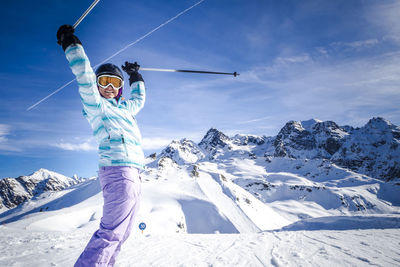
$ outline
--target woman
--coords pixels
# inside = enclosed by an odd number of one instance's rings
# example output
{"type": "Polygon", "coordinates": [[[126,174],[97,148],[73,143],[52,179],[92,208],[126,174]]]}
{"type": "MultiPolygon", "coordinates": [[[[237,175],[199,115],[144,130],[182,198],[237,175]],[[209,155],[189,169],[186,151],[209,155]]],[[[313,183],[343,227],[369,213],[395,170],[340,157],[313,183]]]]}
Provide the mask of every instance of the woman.
{"type": "Polygon", "coordinates": [[[74,28],[69,25],[62,25],[57,32],[58,42],[64,50],[72,71],[76,77],[83,106],[83,114],[89,122],[93,130],[94,135],[99,143],[99,177],[104,199],[103,214],[99,228],[94,234],[74,266],[113,266],[122,244],[129,236],[135,216],[139,207],[141,191],[139,171],[144,165],[144,158],[141,146],[141,135],[134,116],[142,109],[145,102],[145,88],[142,76],[138,73],[139,65],[126,62],[122,68],[129,76],[129,82],[131,90],[131,96],[129,100],[124,100],[122,96],[124,81],[122,72],[118,67],[110,63],[99,66],[94,74],[80,41],[74,34],[74,28]]]}

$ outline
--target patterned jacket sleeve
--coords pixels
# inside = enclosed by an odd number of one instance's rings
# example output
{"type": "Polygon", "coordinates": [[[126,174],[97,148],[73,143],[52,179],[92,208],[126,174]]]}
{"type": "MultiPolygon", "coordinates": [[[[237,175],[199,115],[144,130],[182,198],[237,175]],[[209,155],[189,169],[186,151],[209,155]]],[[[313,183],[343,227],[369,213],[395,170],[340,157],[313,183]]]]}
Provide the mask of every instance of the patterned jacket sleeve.
{"type": "Polygon", "coordinates": [[[143,107],[145,103],[145,95],[146,97],[145,90],[145,86],[143,81],[136,81],[138,82],[134,82],[131,86],[131,96],[129,100],[127,101],[128,107],[128,108],[132,114],[132,115],[136,115],[143,107]]]}
{"type": "Polygon", "coordinates": [[[68,47],[65,51],[66,57],[69,62],[69,65],[72,71],[76,78],[79,88],[79,92],[83,106],[83,112],[85,116],[89,119],[93,118],[101,112],[101,97],[97,87],[96,76],[91,66],[88,58],[81,44],[73,44],[68,47]]]}

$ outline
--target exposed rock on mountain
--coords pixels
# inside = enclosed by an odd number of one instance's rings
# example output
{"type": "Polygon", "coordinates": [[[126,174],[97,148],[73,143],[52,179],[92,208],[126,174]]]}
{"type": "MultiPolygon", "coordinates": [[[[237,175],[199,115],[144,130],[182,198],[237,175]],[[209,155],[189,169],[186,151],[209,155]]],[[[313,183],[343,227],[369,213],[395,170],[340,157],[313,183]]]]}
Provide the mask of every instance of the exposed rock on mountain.
{"type": "Polygon", "coordinates": [[[5,207],[10,208],[14,207],[33,197],[42,193],[46,191],[57,191],[62,190],[79,182],[76,180],[48,170],[44,169],[40,169],[31,175],[27,176],[21,176],[17,178],[7,178],[0,180],[0,200],[5,207]]]}
{"type": "Polygon", "coordinates": [[[311,132],[304,129],[300,122],[290,121],[282,128],[276,137],[274,144],[275,148],[275,152],[274,156],[279,157],[285,157],[296,158],[300,156],[299,153],[310,152],[316,147],[315,137],[313,136],[311,132]]]}
{"type": "Polygon", "coordinates": [[[275,150],[274,156],[280,157],[299,158],[329,158],[338,151],[344,141],[344,137],[348,135],[349,133],[334,122],[330,121],[323,122],[315,120],[311,120],[303,122],[290,121],[284,126],[278,134],[274,142],[275,150]]]}
{"type": "Polygon", "coordinates": [[[354,130],[352,134],[347,137],[336,154],[332,156],[331,160],[335,163],[346,168],[378,178],[389,180],[400,177],[400,127],[394,125],[382,118],[373,118],[363,127],[354,130]]]}
{"type": "Polygon", "coordinates": [[[161,157],[168,157],[170,158],[179,164],[189,163],[193,163],[206,157],[199,147],[192,141],[187,139],[183,139],[179,141],[173,141],[160,153],[161,157]]]}
{"type": "Polygon", "coordinates": [[[237,145],[250,145],[248,144],[262,145],[265,143],[267,138],[263,136],[263,137],[252,135],[245,135],[240,134],[236,135],[231,139],[233,139],[233,143],[237,145]]]}
{"type": "Polygon", "coordinates": [[[313,119],[301,122],[293,121],[288,122],[280,131],[276,137],[270,137],[240,134],[231,138],[215,128],[211,128],[198,145],[187,139],[173,142],[161,153],[161,157],[168,157],[179,164],[194,163],[204,160],[215,160],[221,157],[247,156],[251,159],[263,157],[270,162],[273,157],[284,157],[292,159],[323,159],[347,169],[379,179],[388,180],[400,177],[400,128],[381,118],[372,118],[364,127],[356,128],[349,126],[340,126],[332,121],[321,121],[313,119]],[[240,149],[234,148],[240,145],[240,149]]]}
{"type": "MultiPolygon", "coordinates": [[[[331,121],[308,120],[300,122],[290,121],[282,128],[276,137],[270,137],[240,134],[231,138],[215,128],[211,128],[198,145],[192,141],[187,139],[172,142],[158,155],[154,154],[148,158],[147,169],[155,173],[160,177],[178,175],[176,170],[189,170],[193,177],[197,177],[200,171],[199,167],[203,162],[230,164],[241,161],[244,169],[257,164],[260,173],[267,171],[293,173],[314,181],[338,175],[343,170],[346,174],[342,177],[347,177],[350,171],[387,181],[400,178],[400,127],[397,126],[382,118],[373,118],[365,126],[358,128],[347,126],[342,127],[331,121]]],[[[31,175],[14,178],[7,178],[0,180],[0,207],[12,208],[35,196],[47,191],[58,191],[80,182],[76,175],[74,179],[43,169],[41,169],[31,175]]],[[[256,181],[255,185],[259,186],[260,181],[256,181]]]]}
{"type": "Polygon", "coordinates": [[[225,148],[230,149],[231,145],[230,144],[230,138],[218,130],[214,128],[211,128],[206,134],[203,138],[199,144],[200,147],[209,152],[213,152],[219,148],[225,148]]]}
{"type": "Polygon", "coordinates": [[[328,158],[332,155],[336,153],[343,143],[344,139],[349,133],[332,121],[327,121],[325,122],[320,122],[316,124],[312,129],[312,133],[315,137],[317,149],[319,150],[320,155],[324,158],[328,158]],[[324,153],[327,152],[328,154],[324,153]]]}

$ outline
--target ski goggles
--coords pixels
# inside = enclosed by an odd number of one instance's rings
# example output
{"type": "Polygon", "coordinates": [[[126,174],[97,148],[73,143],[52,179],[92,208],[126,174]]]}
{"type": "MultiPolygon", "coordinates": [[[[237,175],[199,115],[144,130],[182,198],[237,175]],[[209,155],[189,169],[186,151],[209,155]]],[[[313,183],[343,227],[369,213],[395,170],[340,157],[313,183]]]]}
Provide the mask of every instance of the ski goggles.
{"type": "Polygon", "coordinates": [[[123,88],[123,81],[120,77],[112,75],[100,75],[97,79],[97,83],[101,88],[105,88],[109,86],[110,85],[116,90],[121,88],[122,86],[123,88]]]}

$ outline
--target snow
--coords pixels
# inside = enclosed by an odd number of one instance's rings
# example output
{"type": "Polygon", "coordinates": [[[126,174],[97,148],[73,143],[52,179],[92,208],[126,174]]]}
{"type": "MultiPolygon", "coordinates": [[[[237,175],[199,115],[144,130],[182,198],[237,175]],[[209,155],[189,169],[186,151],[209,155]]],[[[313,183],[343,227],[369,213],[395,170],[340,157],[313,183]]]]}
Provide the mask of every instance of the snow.
{"type": "Polygon", "coordinates": [[[311,132],[313,127],[314,127],[315,124],[323,122],[321,120],[315,119],[309,119],[311,120],[302,121],[300,122],[303,128],[306,130],[311,132]]]}
{"type": "MultiPolygon", "coordinates": [[[[379,203],[377,195],[384,195],[388,213],[378,210],[363,214],[333,209],[331,205],[321,206],[321,202],[326,196],[317,196],[313,199],[300,201],[293,196],[298,193],[287,188],[299,184],[310,186],[316,184],[296,173],[271,173],[261,170],[257,164],[237,158],[220,165],[209,162],[199,163],[199,176],[192,177],[184,166],[163,166],[161,174],[153,169],[142,174],[143,200],[132,235],[123,247],[116,266],[291,266],[338,265],[342,266],[367,265],[400,265],[400,213],[398,207],[398,190],[395,184],[384,184],[383,189],[370,191],[372,178],[365,180],[364,188],[353,187],[335,188],[343,194],[344,190],[352,190],[366,197],[365,191],[376,197],[369,201],[379,203]],[[262,181],[263,176],[269,182],[286,187],[287,195],[281,193],[278,200],[267,202],[251,193],[242,182],[262,181]],[[148,225],[143,234],[138,228],[140,221],[148,225]],[[170,168],[166,176],[165,168],[170,168]]],[[[102,198],[98,179],[91,179],[62,191],[49,193],[33,199],[21,206],[0,214],[0,266],[72,266],[98,225],[101,217],[102,198]]]]}
{"type": "Polygon", "coordinates": [[[216,175],[211,176],[211,175],[205,173],[201,173],[198,179],[198,182],[200,187],[207,197],[209,199],[214,203],[218,205],[217,207],[221,214],[231,222],[235,228],[235,232],[240,233],[244,233],[259,232],[260,230],[246,215],[243,210],[234,203],[232,199],[227,196],[223,191],[220,185],[214,180],[216,175]]]}
{"type": "MultiPolygon", "coordinates": [[[[325,159],[271,157],[263,155],[271,146],[271,138],[239,135],[233,140],[213,128],[206,135],[201,146],[187,139],[172,142],[159,156],[147,159],[147,167],[141,175],[143,196],[132,234],[122,248],[116,266],[309,266],[362,266],[367,265],[390,266],[400,265],[400,181],[396,180],[387,182],[340,167],[325,159]],[[137,226],[144,221],[147,227],[143,232],[137,226]]],[[[0,266],[72,266],[99,224],[102,214],[103,200],[98,178],[73,180],[77,183],[61,191],[45,191],[20,205],[13,208],[1,208],[0,213],[0,266]]],[[[320,120],[309,120],[298,127],[310,128],[321,124],[320,120]]],[[[46,179],[47,170],[41,170],[31,177],[39,181],[46,179]]],[[[70,180],[53,172],[54,184],[70,180]]],[[[383,128],[387,124],[378,119],[372,122],[383,128]]]]}
{"type": "Polygon", "coordinates": [[[288,226],[283,227],[282,230],[289,230],[293,231],[306,230],[310,231],[311,230],[340,230],[363,229],[396,229],[400,228],[400,216],[396,215],[389,215],[385,215],[355,216],[332,216],[313,218],[305,219],[294,223],[288,226]]]}
{"type": "MultiPolygon", "coordinates": [[[[116,266],[364,266],[368,265],[387,266],[398,266],[400,262],[399,247],[400,231],[396,229],[390,229],[380,230],[370,229],[368,230],[348,230],[344,231],[330,230],[306,231],[278,231],[247,234],[193,234],[147,235],[136,232],[124,245],[118,259],[116,266]]],[[[1,228],[1,238],[4,242],[0,242],[0,266],[72,266],[90,236],[88,232],[81,229],[65,234],[60,234],[56,232],[45,232],[19,231],[1,228]]]]}

